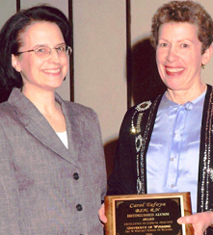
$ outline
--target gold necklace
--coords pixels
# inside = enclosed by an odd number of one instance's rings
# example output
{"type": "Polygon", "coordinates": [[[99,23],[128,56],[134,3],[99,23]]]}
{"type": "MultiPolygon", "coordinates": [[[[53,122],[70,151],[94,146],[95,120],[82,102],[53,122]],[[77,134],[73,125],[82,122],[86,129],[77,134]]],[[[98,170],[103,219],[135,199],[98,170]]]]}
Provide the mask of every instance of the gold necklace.
{"type": "Polygon", "coordinates": [[[49,118],[50,120],[51,118],[58,110],[57,106],[56,105],[56,110],[51,114],[50,115],[48,114],[43,113],[43,115],[49,118]]]}

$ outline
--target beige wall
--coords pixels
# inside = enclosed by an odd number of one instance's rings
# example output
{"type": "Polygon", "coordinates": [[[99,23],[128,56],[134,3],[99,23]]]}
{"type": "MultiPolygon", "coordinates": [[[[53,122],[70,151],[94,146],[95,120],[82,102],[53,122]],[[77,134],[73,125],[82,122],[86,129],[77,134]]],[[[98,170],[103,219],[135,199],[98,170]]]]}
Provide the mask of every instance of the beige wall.
{"type": "Polygon", "coordinates": [[[75,89],[75,101],[84,104],[93,108],[98,114],[101,126],[104,145],[105,144],[117,138],[120,124],[127,107],[126,100],[127,100],[125,63],[126,63],[126,30],[125,1],[106,0],[94,0],[90,1],[86,0],[73,0],[73,7],[74,35],[74,67],[75,89]]]}
{"type": "Polygon", "coordinates": [[[0,28],[2,27],[4,23],[8,18],[10,16],[16,12],[16,5],[14,0],[0,0],[0,28]]]}

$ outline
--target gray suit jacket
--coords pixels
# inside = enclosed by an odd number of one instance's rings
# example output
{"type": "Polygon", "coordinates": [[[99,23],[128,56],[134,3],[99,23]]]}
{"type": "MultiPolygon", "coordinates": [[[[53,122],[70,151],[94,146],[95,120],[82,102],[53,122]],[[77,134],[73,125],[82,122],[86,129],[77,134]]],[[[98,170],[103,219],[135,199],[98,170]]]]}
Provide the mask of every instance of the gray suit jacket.
{"type": "Polygon", "coordinates": [[[69,150],[66,148],[50,125],[37,109],[16,87],[12,92],[8,101],[0,105],[0,234],[18,234],[25,235],[33,234],[37,235],[44,234],[71,234],[75,235],[82,234],[99,235],[103,233],[101,224],[98,218],[98,211],[106,191],[106,183],[105,164],[100,131],[97,115],[90,109],[74,103],[63,101],[56,93],[56,100],[61,104],[66,120],[69,150]]]}

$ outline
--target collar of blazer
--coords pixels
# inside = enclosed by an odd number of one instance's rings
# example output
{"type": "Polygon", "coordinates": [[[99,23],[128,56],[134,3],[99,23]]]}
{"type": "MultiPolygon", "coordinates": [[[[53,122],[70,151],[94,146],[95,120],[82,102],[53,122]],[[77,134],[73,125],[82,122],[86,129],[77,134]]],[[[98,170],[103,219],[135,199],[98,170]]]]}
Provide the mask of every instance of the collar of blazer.
{"type": "Polygon", "coordinates": [[[39,111],[32,102],[23,95],[19,89],[15,88],[14,87],[8,100],[9,104],[13,107],[14,111],[13,115],[16,120],[18,119],[27,130],[37,139],[44,145],[46,146],[63,158],[69,162],[77,167],[79,166],[78,159],[80,147],[81,143],[78,141],[82,139],[82,125],[80,122],[81,119],[77,117],[79,115],[72,106],[72,102],[66,102],[56,93],[56,100],[61,106],[66,119],[68,140],[69,149],[66,148],[50,125],[45,118],[39,111]]]}

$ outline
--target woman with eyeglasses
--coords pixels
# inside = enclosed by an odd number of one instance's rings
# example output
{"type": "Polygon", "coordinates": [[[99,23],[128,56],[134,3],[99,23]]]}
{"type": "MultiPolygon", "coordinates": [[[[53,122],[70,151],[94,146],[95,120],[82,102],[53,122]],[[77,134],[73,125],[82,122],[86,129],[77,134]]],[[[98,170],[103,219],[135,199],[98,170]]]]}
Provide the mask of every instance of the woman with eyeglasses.
{"type": "Polygon", "coordinates": [[[99,235],[104,233],[98,217],[98,211],[106,191],[106,182],[105,165],[100,130],[97,116],[94,111],[81,105],[63,100],[55,91],[63,82],[67,74],[69,56],[72,50],[70,46],[72,33],[70,24],[64,14],[56,8],[43,5],[20,11],[11,17],[5,24],[0,33],[0,64],[1,86],[12,91],[8,100],[0,105],[0,234],[19,234],[23,235],[36,234],[70,234],[99,235]]]}

